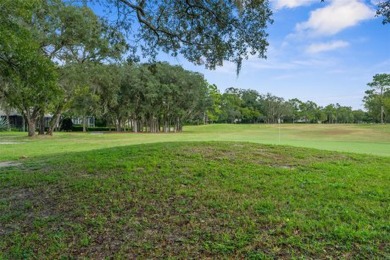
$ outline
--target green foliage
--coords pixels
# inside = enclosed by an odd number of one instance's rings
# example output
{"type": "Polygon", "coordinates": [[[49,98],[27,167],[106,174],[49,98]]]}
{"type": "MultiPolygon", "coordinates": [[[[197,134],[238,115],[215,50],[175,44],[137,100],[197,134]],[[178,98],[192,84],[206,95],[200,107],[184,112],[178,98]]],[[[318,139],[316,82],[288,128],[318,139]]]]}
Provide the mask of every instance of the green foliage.
{"type": "Polygon", "coordinates": [[[207,109],[207,122],[214,122],[218,121],[219,116],[221,112],[221,94],[215,84],[211,85],[209,85],[208,90],[206,103],[207,109]]]}
{"type": "Polygon", "coordinates": [[[214,0],[205,2],[201,1],[162,1],[158,2],[142,1],[131,2],[126,0],[114,1],[108,0],[99,2],[107,2],[115,5],[121,14],[118,18],[125,30],[133,32],[136,27],[137,31],[131,34],[132,42],[142,42],[141,49],[144,55],[153,58],[160,51],[169,52],[174,56],[181,54],[188,60],[196,64],[203,64],[208,68],[213,69],[217,66],[222,65],[224,61],[231,61],[237,64],[237,73],[240,69],[242,61],[252,55],[256,55],[261,58],[266,58],[265,54],[268,44],[266,39],[268,35],[265,30],[268,24],[272,22],[271,17],[271,12],[268,1],[259,0],[251,1],[226,1],[214,0]],[[134,26],[134,21],[138,21],[139,26],[134,26]]]}
{"type": "Polygon", "coordinates": [[[73,123],[71,119],[72,118],[64,118],[63,120],[62,118],[60,125],[61,125],[60,130],[63,131],[71,131],[73,127],[73,123]]]}
{"type": "Polygon", "coordinates": [[[254,90],[246,89],[229,88],[222,94],[216,91],[211,88],[208,93],[207,106],[208,111],[207,113],[210,122],[237,123],[256,123],[260,122],[271,123],[285,122],[292,123],[349,123],[365,121],[369,120],[363,110],[358,114],[359,120],[354,118],[354,112],[351,107],[342,106],[338,104],[331,104],[325,107],[321,107],[312,101],[308,101],[304,102],[298,99],[293,99],[286,101],[283,98],[275,96],[269,93],[263,95],[254,90]]]}
{"type": "Polygon", "coordinates": [[[382,23],[385,24],[390,23],[390,1],[388,0],[383,0],[378,3],[378,7],[377,12],[376,11],[377,16],[383,16],[383,20],[382,23]]]}
{"type": "Polygon", "coordinates": [[[377,74],[373,76],[373,81],[367,84],[372,89],[367,90],[364,99],[365,106],[368,110],[370,115],[378,122],[384,123],[385,122],[390,122],[390,108],[389,103],[390,105],[390,74],[377,74]]]}
{"type": "Polygon", "coordinates": [[[185,70],[179,66],[172,66],[166,63],[157,63],[155,64],[143,64],[139,65],[131,64],[126,64],[122,66],[102,66],[105,72],[101,71],[101,75],[106,75],[96,81],[98,88],[97,92],[100,96],[101,100],[100,106],[104,108],[103,116],[110,121],[116,126],[117,131],[121,131],[125,127],[131,127],[132,131],[137,132],[142,131],[155,132],[162,131],[169,132],[172,128],[176,131],[181,131],[183,123],[194,120],[204,116],[207,84],[202,75],[185,70]],[[125,124],[130,118],[131,124],[125,124]]]}
{"type": "Polygon", "coordinates": [[[38,30],[32,26],[30,22],[34,19],[34,14],[40,7],[41,1],[18,1],[6,1],[2,3],[2,13],[0,17],[0,79],[2,82],[2,87],[0,93],[11,107],[15,108],[23,114],[27,121],[29,126],[29,136],[35,135],[35,124],[38,116],[57,100],[59,92],[56,69],[52,61],[40,51],[40,40],[38,30]]]}
{"type": "MultiPolygon", "coordinates": [[[[112,131],[113,129],[109,127],[88,127],[87,130],[89,132],[103,132],[112,131]]],[[[76,132],[82,132],[83,130],[83,126],[77,125],[73,125],[71,129],[71,131],[76,132]]]]}
{"type": "MultiPolygon", "coordinates": [[[[0,80],[4,82],[0,93],[12,107],[22,112],[29,125],[29,135],[34,135],[35,123],[40,115],[51,111],[53,115],[50,125],[50,132],[54,128],[58,119],[63,110],[68,109],[70,102],[75,101],[72,97],[76,92],[80,93],[80,88],[86,87],[85,83],[90,81],[78,78],[79,82],[75,82],[76,77],[58,82],[57,75],[57,69],[53,61],[67,65],[71,63],[82,64],[84,68],[91,65],[87,63],[106,62],[120,59],[123,52],[127,50],[127,45],[123,36],[117,29],[111,26],[104,20],[95,15],[92,10],[85,6],[75,5],[59,0],[47,1],[43,0],[27,1],[11,1],[7,0],[1,4],[2,12],[0,19],[0,80]]],[[[69,73],[61,71],[60,76],[69,76],[69,73]]],[[[83,110],[82,114],[88,109],[77,106],[77,110],[83,110]]]]}

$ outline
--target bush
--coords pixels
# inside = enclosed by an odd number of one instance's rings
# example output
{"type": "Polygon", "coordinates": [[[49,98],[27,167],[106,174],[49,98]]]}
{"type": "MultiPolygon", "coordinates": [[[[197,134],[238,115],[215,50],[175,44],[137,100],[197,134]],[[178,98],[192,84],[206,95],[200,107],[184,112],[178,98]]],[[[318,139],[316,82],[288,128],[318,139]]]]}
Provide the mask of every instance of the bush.
{"type": "Polygon", "coordinates": [[[65,118],[61,121],[61,125],[60,130],[63,131],[72,131],[73,129],[73,123],[71,119],[72,118],[65,118]]]}
{"type": "Polygon", "coordinates": [[[88,131],[111,131],[111,128],[109,127],[92,127],[88,128],[88,131]]]}
{"type": "MultiPolygon", "coordinates": [[[[109,127],[87,127],[87,131],[89,132],[93,132],[97,131],[102,132],[106,131],[110,131],[112,129],[109,127]]],[[[83,130],[83,126],[79,125],[73,125],[72,130],[72,131],[77,132],[82,132],[83,130]]]]}

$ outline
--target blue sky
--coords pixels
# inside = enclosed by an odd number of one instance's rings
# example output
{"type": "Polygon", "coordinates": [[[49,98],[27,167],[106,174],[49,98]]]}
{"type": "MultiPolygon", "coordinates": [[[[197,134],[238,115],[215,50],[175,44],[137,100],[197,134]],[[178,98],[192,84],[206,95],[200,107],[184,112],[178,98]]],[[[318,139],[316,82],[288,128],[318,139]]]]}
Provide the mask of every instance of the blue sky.
{"type": "Polygon", "coordinates": [[[322,106],[332,103],[338,103],[358,109],[363,109],[362,99],[368,83],[376,73],[390,73],[390,24],[382,25],[382,19],[375,17],[375,0],[326,0],[324,4],[317,0],[270,0],[274,13],[273,17],[274,22],[268,29],[270,46],[267,53],[268,59],[264,60],[253,57],[243,62],[241,74],[237,78],[234,64],[225,62],[224,66],[212,71],[206,70],[200,66],[194,66],[181,57],[173,59],[167,55],[161,55],[160,59],[181,65],[187,69],[200,72],[204,74],[209,83],[216,84],[221,91],[233,87],[254,89],[264,94],[268,92],[286,99],[297,98],[303,101],[311,100],[322,106]]]}

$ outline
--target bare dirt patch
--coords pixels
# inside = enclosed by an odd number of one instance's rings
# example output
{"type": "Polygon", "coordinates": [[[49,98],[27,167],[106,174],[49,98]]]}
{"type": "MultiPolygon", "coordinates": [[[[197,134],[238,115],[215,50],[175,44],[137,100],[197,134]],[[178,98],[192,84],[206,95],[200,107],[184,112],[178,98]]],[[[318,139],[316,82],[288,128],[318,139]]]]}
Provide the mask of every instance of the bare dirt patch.
{"type": "Polygon", "coordinates": [[[20,166],[21,164],[20,162],[12,161],[6,161],[4,162],[0,162],[0,168],[7,167],[11,167],[20,166]]]}

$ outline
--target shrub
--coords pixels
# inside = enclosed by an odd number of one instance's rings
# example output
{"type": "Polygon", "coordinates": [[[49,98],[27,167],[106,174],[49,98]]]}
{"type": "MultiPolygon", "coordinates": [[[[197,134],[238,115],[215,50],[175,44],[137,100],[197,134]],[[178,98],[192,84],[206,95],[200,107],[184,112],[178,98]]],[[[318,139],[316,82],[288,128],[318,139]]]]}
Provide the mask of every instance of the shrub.
{"type": "Polygon", "coordinates": [[[60,130],[63,131],[72,131],[73,129],[73,123],[71,119],[72,118],[64,118],[61,123],[61,127],[60,130]]]}
{"type": "MultiPolygon", "coordinates": [[[[109,127],[87,127],[87,131],[90,132],[98,131],[101,132],[105,131],[109,131],[112,129],[109,127]]],[[[72,131],[77,132],[82,132],[83,130],[83,126],[77,125],[73,125],[72,130],[72,131]]]]}

